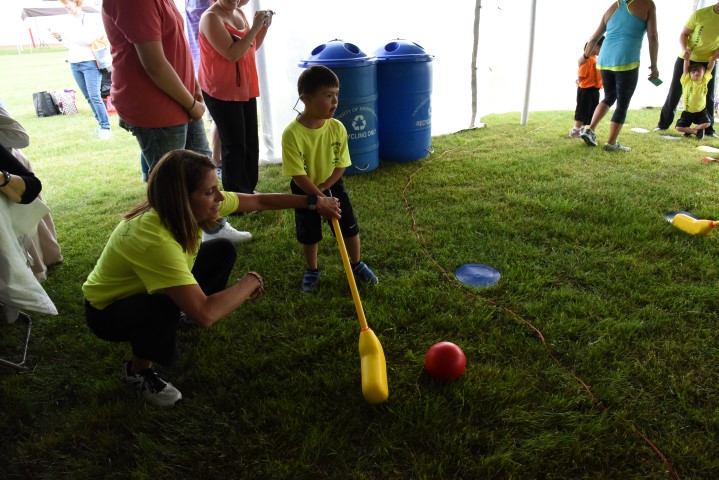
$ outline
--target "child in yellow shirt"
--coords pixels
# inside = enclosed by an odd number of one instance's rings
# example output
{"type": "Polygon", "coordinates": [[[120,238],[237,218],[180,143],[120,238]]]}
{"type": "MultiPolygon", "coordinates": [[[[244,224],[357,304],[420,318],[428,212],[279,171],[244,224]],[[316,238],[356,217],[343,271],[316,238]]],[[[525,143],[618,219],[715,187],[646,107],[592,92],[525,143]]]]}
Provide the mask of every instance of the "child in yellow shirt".
{"type": "Polygon", "coordinates": [[[686,49],[684,56],[684,70],[680,81],[683,91],[684,109],[675,126],[675,130],[684,133],[685,138],[695,134],[698,140],[704,139],[704,131],[712,124],[706,110],[706,98],[708,90],[708,84],[712,77],[711,73],[719,56],[719,50],[714,53],[706,67],[701,63],[690,63],[691,50],[686,49]],[[696,123],[696,127],[691,126],[696,123]]]}

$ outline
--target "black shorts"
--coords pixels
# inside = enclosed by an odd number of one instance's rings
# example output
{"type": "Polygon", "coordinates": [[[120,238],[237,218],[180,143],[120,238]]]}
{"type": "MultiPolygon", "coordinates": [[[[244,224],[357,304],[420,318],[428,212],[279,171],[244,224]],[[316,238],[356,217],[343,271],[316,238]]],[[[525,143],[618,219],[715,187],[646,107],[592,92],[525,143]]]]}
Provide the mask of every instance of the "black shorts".
{"type": "MultiPolygon", "coordinates": [[[[322,224],[323,218],[314,210],[310,210],[306,208],[295,209],[296,236],[298,241],[303,244],[310,245],[317,243],[323,238],[322,233],[322,224]]],[[[339,199],[341,211],[341,218],[339,222],[343,237],[350,238],[359,234],[359,226],[342,179],[340,179],[328,190],[322,192],[328,196],[332,196],[339,199]]],[[[290,185],[292,193],[297,194],[307,194],[297,186],[294,181],[290,181],[290,185]]],[[[331,224],[328,220],[330,227],[330,231],[334,234],[331,224]]]]}
{"type": "Polygon", "coordinates": [[[700,125],[706,123],[710,123],[710,119],[705,109],[700,112],[694,112],[694,113],[684,110],[681,114],[680,118],[677,120],[676,125],[678,127],[683,127],[688,128],[692,126],[692,124],[700,125]]]}
{"type": "Polygon", "coordinates": [[[592,87],[588,88],[577,87],[576,106],[574,120],[579,121],[586,125],[591,124],[591,120],[595,110],[599,102],[600,98],[599,88],[592,87]]]}

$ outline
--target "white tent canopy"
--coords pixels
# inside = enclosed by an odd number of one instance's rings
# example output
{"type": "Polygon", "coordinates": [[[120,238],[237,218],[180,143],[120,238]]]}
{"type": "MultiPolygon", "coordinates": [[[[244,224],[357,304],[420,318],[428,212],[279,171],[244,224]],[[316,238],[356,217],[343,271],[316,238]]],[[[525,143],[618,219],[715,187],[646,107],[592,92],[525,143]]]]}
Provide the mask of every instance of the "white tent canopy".
{"type": "MultiPolygon", "coordinates": [[[[268,8],[276,12],[270,32],[258,54],[261,71],[262,159],[273,162],[280,158],[279,137],[283,129],[297,113],[292,108],[297,101],[296,80],[301,70],[298,63],[316,47],[334,38],[355,44],[368,56],[391,39],[400,38],[416,42],[433,56],[432,133],[436,135],[469,128],[472,118],[472,70],[476,0],[463,0],[442,4],[427,0],[406,1],[366,0],[358,3],[339,0],[253,0],[247,8],[268,8]]],[[[476,57],[477,121],[489,113],[552,110],[573,110],[575,106],[577,62],[585,42],[597,27],[611,0],[481,0],[478,46],[476,57]],[[527,80],[531,71],[531,85],[527,80]]],[[[668,89],[668,82],[675,59],[680,52],[678,35],[693,9],[715,3],[708,0],[655,0],[658,14],[659,45],[659,74],[666,82],[658,88],[641,79],[630,108],[662,105],[668,89]]],[[[0,44],[15,44],[16,40],[7,41],[8,32],[28,38],[27,28],[20,19],[22,7],[37,1],[1,0],[0,5],[0,44]]],[[[642,55],[642,73],[648,74],[648,48],[645,40],[642,55]]],[[[86,0],[85,5],[100,9],[101,0],[86,0]]],[[[185,0],[174,0],[181,10],[185,0]]],[[[24,22],[39,21],[37,16],[24,22]]]]}
{"type": "MultiPolygon", "coordinates": [[[[39,0],[41,1],[26,2],[21,5],[21,20],[30,17],[38,17],[68,14],[62,3],[58,1],[48,1],[39,0]]],[[[83,5],[83,11],[90,13],[99,13],[97,9],[89,5],[83,5]]]]}
{"type": "MultiPolygon", "coordinates": [[[[262,111],[273,122],[263,130],[263,160],[276,161],[281,154],[278,143],[282,129],[297,114],[291,109],[297,100],[296,79],[302,69],[296,64],[317,46],[338,38],[354,44],[369,55],[391,39],[403,38],[417,43],[433,56],[432,135],[449,133],[470,127],[472,116],[472,74],[473,30],[477,1],[463,0],[442,5],[426,0],[389,2],[373,0],[350,4],[333,0],[308,0],[300,3],[271,0],[254,0],[250,5],[255,8],[269,8],[276,12],[271,29],[260,51],[261,74],[267,79],[260,98],[262,111]]],[[[481,0],[476,76],[477,80],[477,120],[489,113],[552,110],[575,110],[577,61],[585,43],[597,27],[611,1],[567,0],[481,0]],[[531,32],[535,32],[530,62],[531,32]]],[[[680,52],[679,34],[694,9],[714,2],[695,0],[655,0],[658,16],[660,77],[669,80],[675,59],[680,52]]],[[[668,90],[668,81],[658,88],[641,79],[630,108],[662,105],[668,90]]],[[[645,39],[642,54],[642,72],[649,74],[648,47],[645,39]]],[[[572,124],[572,116],[567,116],[567,125],[572,124]]]]}

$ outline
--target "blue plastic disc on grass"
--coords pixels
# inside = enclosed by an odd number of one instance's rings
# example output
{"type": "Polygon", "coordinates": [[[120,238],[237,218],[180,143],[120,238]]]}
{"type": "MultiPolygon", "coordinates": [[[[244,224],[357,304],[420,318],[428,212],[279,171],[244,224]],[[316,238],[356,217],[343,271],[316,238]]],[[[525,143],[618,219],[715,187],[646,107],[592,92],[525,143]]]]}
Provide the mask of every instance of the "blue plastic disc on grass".
{"type": "Polygon", "coordinates": [[[455,270],[455,276],[460,282],[466,285],[476,287],[489,287],[494,285],[499,281],[501,274],[495,269],[486,265],[473,263],[468,263],[462,265],[455,270]]]}

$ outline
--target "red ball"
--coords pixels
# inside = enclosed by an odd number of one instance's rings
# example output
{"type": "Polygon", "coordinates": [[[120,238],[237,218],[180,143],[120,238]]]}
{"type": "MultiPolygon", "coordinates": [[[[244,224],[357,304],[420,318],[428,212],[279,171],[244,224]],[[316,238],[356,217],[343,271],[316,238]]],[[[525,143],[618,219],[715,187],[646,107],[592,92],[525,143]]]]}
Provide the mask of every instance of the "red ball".
{"type": "Polygon", "coordinates": [[[435,344],[428,349],[425,359],[425,365],[427,370],[434,379],[441,380],[455,380],[462,376],[465,370],[466,364],[466,356],[460,347],[451,342],[444,341],[435,344]]]}

